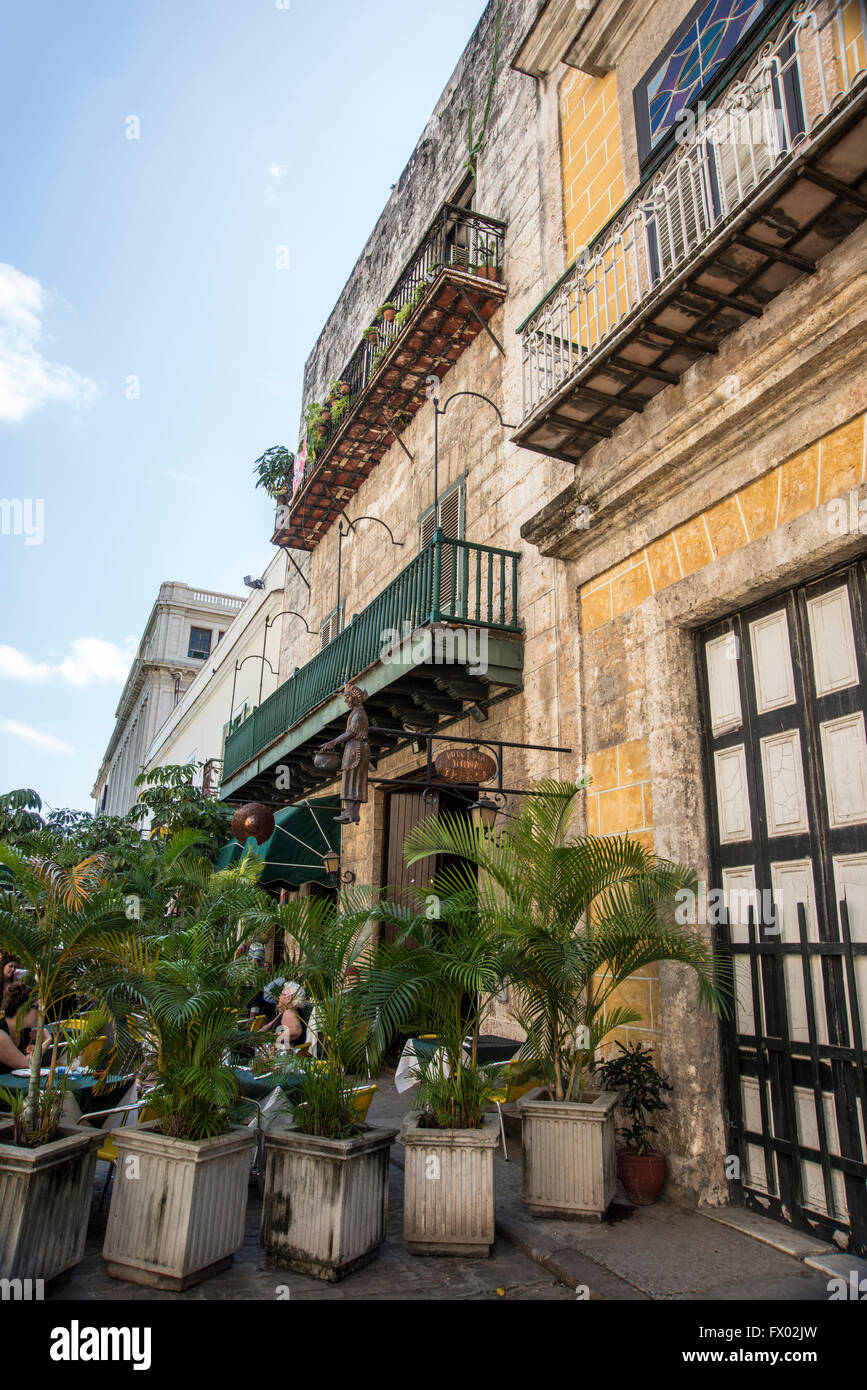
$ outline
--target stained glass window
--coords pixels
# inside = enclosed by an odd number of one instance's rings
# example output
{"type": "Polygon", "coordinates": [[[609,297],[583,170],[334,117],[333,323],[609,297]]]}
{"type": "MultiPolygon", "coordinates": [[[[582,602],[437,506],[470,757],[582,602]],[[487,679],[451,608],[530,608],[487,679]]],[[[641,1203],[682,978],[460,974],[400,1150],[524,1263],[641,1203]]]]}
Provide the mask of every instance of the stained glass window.
{"type": "Polygon", "coordinates": [[[713,75],[733,52],[746,32],[767,7],[768,0],[709,0],[676,36],[663,57],[645,77],[636,90],[636,112],[643,157],[652,153],[713,75]]]}

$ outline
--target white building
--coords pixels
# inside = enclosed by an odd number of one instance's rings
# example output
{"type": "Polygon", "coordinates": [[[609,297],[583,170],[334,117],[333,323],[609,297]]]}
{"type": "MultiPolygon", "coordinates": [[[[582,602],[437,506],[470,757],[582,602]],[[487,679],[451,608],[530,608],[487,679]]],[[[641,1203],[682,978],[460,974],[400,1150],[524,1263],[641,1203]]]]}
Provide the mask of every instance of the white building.
{"type": "MultiPolygon", "coordinates": [[[[264,588],[253,590],[239,608],[218,646],[202,664],[179,700],[154,733],[144,752],[144,765],[148,772],[159,766],[203,763],[207,783],[215,792],[219,786],[223,742],[230,721],[240,721],[277,687],[285,636],[290,645],[306,632],[300,619],[286,613],[286,553],[279,550],[263,576],[264,588]]],[[[200,768],[197,781],[203,776],[200,768]]]]}
{"type": "Polygon", "coordinates": [[[138,799],[134,781],[141,771],[152,740],[216,650],[233,621],[246,604],[243,597],[196,589],[182,582],[162,583],[115,713],[116,722],[92,790],[97,812],[123,816],[138,799]]]}

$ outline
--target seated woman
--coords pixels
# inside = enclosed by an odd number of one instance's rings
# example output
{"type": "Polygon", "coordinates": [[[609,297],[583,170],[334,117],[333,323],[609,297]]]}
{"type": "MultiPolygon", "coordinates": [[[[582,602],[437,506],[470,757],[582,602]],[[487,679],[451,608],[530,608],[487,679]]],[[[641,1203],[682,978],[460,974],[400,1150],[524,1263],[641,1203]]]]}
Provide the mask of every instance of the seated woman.
{"type": "Polygon", "coordinates": [[[5,987],[9,984],[13,983],[20,968],[20,962],[14,954],[4,953],[0,956],[0,996],[5,987]]]}
{"type": "Polygon", "coordinates": [[[36,1008],[23,1012],[32,991],[23,985],[6,984],[0,1007],[0,1074],[8,1074],[14,1070],[29,1066],[33,1046],[30,1040],[31,1031],[36,1021],[36,1008]]]}
{"type": "MultiPolygon", "coordinates": [[[[2,993],[0,1008],[7,1032],[21,1051],[29,1052],[35,1040],[38,1016],[36,1006],[32,1003],[33,987],[20,981],[6,986],[2,993]]],[[[53,1040],[47,1025],[43,1030],[43,1054],[45,1055],[53,1040]]]]}
{"type": "Polygon", "coordinates": [[[285,981],[278,1000],[277,1015],[271,1027],[276,1031],[278,1043],[284,1046],[296,1046],[301,1044],[307,1039],[307,1025],[300,1011],[306,1004],[306,995],[301,985],[293,981],[285,981]]]}

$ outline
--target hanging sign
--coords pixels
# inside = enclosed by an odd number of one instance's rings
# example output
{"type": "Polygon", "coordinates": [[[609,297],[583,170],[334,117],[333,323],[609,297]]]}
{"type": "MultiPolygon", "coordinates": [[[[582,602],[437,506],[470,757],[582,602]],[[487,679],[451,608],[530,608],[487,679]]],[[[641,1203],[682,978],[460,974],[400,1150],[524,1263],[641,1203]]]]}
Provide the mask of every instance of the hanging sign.
{"type": "Polygon", "coordinates": [[[453,783],[483,783],[492,779],[498,770],[496,760],[478,747],[474,746],[469,748],[448,748],[437,754],[434,759],[434,765],[437,775],[445,781],[453,783]]]}

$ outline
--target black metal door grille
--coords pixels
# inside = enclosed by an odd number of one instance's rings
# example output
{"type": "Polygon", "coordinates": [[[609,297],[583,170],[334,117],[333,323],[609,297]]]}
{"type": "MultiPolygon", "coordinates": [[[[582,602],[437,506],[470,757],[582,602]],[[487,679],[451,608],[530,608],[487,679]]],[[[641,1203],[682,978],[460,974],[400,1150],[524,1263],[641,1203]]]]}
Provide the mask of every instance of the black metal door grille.
{"type": "Polygon", "coordinates": [[[723,1026],[729,1115],[732,1198],[829,1239],[836,1235],[854,1251],[867,1255],[867,1080],[865,1050],[867,983],[867,744],[865,730],[867,576],[862,563],[776,597],[699,633],[698,649],[712,857],[710,912],[720,949],[731,956],[737,995],[732,1018],[723,1026]]]}

